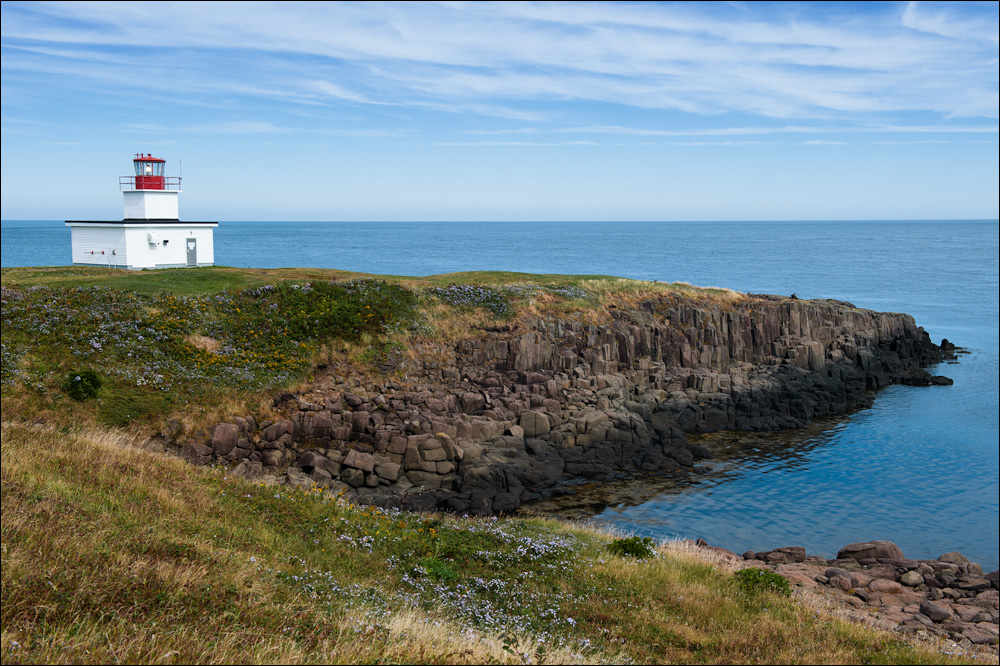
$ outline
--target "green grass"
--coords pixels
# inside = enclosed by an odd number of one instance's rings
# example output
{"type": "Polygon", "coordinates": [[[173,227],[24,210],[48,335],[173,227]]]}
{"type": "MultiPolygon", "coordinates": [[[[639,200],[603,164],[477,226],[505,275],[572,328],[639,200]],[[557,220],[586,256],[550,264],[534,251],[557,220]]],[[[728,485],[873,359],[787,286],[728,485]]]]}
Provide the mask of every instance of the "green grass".
{"type": "Polygon", "coordinates": [[[191,430],[211,426],[209,422],[243,410],[257,410],[267,395],[309,382],[319,366],[339,364],[366,374],[399,373],[409,349],[423,340],[451,344],[475,329],[507,326],[523,314],[589,313],[590,317],[608,317],[603,302],[618,303],[671,291],[666,285],[604,277],[475,272],[425,277],[372,276],[320,269],[242,270],[222,267],[152,271],[129,271],[88,267],[34,269],[14,268],[1,270],[3,295],[1,387],[6,418],[137,428],[152,434],[169,418],[182,419],[191,430]],[[83,401],[68,399],[66,376],[94,372],[100,389],[83,401]]]}
{"type": "Polygon", "coordinates": [[[729,573],[681,553],[640,560],[608,554],[609,535],[541,519],[501,519],[409,514],[351,506],[319,492],[258,485],[135,447],[125,437],[86,431],[63,432],[6,423],[2,426],[2,597],[0,651],[4,663],[219,662],[257,663],[390,662],[425,663],[617,662],[664,663],[962,663],[941,654],[914,648],[890,636],[821,616],[791,599],[764,591],[743,595],[729,573]]]}

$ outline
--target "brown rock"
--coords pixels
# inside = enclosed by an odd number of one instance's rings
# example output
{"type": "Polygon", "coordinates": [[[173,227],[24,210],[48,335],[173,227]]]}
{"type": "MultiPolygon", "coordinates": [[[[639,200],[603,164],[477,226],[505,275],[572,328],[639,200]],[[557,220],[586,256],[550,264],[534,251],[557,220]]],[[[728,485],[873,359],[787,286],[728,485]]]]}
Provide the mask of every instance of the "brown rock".
{"type": "Polygon", "coordinates": [[[900,594],[903,590],[902,586],[897,582],[884,579],[877,579],[869,582],[869,587],[872,591],[890,594],[900,594]]]}
{"type": "Polygon", "coordinates": [[[998,636],[995,634],[989,633],[977,627],[965,629],[962,633],[962,635],[974,644],[987,645],[998,644],[998,636]]]}
{"type": "Polygon", "coordinates": [[[963,622],[971,622],[973,618],[981,612],[981,609],[975,606],[961,605],[956,604],[950,608],[958,618],[963,622]]]}
{"type": "Polygon", "coordinates": [[[858,560],[868,558],[883,559],[881,558],[905,559],[901,550],[893,543],[889,541],[879,540],[866,542],[859,542],[846,545],[837,553],[837,559],[853,559],[858,560]]]}
{"type": "Polygon", "coordinates": [[[392,482],[396,481],[399,476],[401,466],[398,463],[384,462],[379,464],[374,468],[378,476],[392,482]]]}
{"type": "Polygon", "coordinates": [[[211,446],[215,453],[220,456],[224,456],[228,454],[236,447],[239,437],[239,429],[237,425],[229,423],[219,423],[214,427],[211,440],[211,446]]]}
{"type": "Polygon", "coordinates": [[[344,466],[370,473],[373,471],[375,461],[373,454],[363,453],[352,449],[347,454],[343,462],[344,466]]]}
{"type": "Polygon", "coordinates": [[[484,396],[478,393],[468,392],[461,396],[461,407],[463,412],[467,414],[475,414],[480,412],[485,406],[485,400],[484,396]]]}
{"type": "Polygon", "coordinates": [[[971,562],[970,560],[960,553],[956,551],[953,551],[939,556],[938,561],[958,564],[971,562]]]}
{"type": "Polygon", "coordinates": [[[953,586],[963,590],[973,590],[977,591],[982,590],[986,590],[992,587],[991,583],[988,579],[971,576],[961,576],[953,582],[953,586]]]}
{"type": "Polygon", "coordinates": [[[845,591],[850,590],[853,586],[852,580],[848,577],[840,575],[837,575],[830,578],[828,584],[832,587],[845,591]]]}
{"type": "Polygon", "coordinates": [[[195,442],[188,442],[182,447],[181,454],[183,458],[197,464],[203,464],[208,462],[213,450],[212,448],[195,442]]]}
{"type": "Polygon", "coordinates": [[[520,427],[523,428],[525,437],[538,437],[547,433],[551,430],[551,423],[548,416],[541,412],[533,410],[528,410],[521,414],[519,422],[520,427]]]}
{"type": "Polygon", "coordinates": [[[779,552],[785,554],[788,562],[793,562],[797,563],[805,561],[806,555],[806,550],[802,547],[781,547],[771,552],[779,552]]]}

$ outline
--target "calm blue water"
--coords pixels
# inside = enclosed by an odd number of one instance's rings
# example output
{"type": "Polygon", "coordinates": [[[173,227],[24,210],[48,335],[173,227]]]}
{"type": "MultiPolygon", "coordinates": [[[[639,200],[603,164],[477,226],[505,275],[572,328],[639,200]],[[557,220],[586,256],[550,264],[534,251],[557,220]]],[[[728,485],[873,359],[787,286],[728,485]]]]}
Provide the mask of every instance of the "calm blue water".
{"type": "MultiPolygon", "coordinates": [[[[897,542],[910,557],[932,557],[957,549],[992,570],[998,567],[1000,471],[998,431],[998,222],[926,222],[720,223],[397,223],[222,222],[216,231],[216,264],[243,267],[325,267],[382,274],[425,275],[468,270],[501,270],[537,273],[604,274],[732,288],[736,290],[843,299],[865,308],[910,313],[937,341],[944,337],[971,351],[957,364],[944,364],[934,371],[954,378],[954,387],[893,387],[881,393],[872,407],[801,432],[715,443],[721,455],[712,476],[604,510],[597,518],[647,535],[699,537],[737,551],[801,544],[811,553],[830,555],[849,541],[884,538],[897,542]]],[[[70,256],[70,232],[59,222],[2,222],[1,266],[66,265],[70,256]]]]}

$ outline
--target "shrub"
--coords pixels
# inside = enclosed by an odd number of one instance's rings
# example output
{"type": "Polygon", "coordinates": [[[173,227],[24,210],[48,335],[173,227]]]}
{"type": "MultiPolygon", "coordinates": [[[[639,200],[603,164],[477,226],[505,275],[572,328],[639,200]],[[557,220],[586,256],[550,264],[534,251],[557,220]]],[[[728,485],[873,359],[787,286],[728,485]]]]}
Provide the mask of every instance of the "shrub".
{"type": "Polygon", "coordinates": [[[431,579],[444,582],[451,582],[457,578],[458,574],[452,567],[438,559],[433,557],[427,557],[419,559],[418,568],[413,571],[417,576],[424,574],[431,579]]]}
{"type": "Polygon", "coordinates": [[[101,388],[102,382],[95,372],[88,370],[81,370],[83,371],[72,372],[68,374],[62,385],[63,390],[71,397],[75,400],[82,401],[96,397],[98,390],[101,388]]]}
{"type": "Polygon", "coordinates": [[[634,537],[616,539],[607,546],[608,550],[614,554],[624,557],[634,557],[640,559],[645,559],[653,556],[655,552],[653,545],[653,538],[647,537],[632,536],[634,537]]]}
{"type": "Polygon", "coordinates": [[[734,573],[734,579],[739,589],[748,594],[755,594],[761,592],[771,592],[787,597],[791,595],[789,582],[785,577],[765,569],[755,568],[747,568],[734,573]]]}
{"type": "Polygon", "coordinates": [[[453,307],[464,309],[484,308],[501,320],[509,318],[515,313],[510,304],[508,294],[501,288],[479,285],[460,285],[452,284],[445,288],[435,287],[429,288],[428,292],[436,296],[453,307]]]}

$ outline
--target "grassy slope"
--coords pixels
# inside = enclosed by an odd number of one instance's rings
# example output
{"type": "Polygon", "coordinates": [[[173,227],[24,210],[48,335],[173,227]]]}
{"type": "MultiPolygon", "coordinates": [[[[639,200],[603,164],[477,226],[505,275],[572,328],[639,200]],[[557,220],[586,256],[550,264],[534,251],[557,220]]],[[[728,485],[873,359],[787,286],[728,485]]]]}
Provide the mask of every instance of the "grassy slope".
{"type": "Polygon", "coordinates": [[[175,458],[138,449],[121,436],[4,424],[2,431],[2,632],[0,651],[4,663],[111,662],[395,662],[438,663],[547,661],[725,663],[743,662],[812,663],[941,663],[943,655],[916,651],[892,637],[817,615],[791,599],[738,592],[729,575],[681,554],[640,561],[612,556],[605,548],[609,536],[542,520],[501,520],[391,514],[344,505],[322,495],[254,485],[209,468],[193,468],[175,458]]]}
{"type": "MultiPolygon", "coordinates": [[[[548,521],[460,519],[455,517],[400,515],[341,505],[327,497],[226,478],[223,470],[191,467],[174,458],[140,449],[123,431],[72,426],[83,413],[54,404],[33,412],[9,385],[4,392],[2,439],[2,589],[0,653],[4,664],[24,662],[491,662],[552,661],[888,663],[940,663],[943,655],[913,650],[893,637],[825,618],[783,597],[738,592],[728,574],[682,554],[667,554],[642,563],[608,554],[609,536],[548,521]]],[[[69,269],[3,269],[3,285],[100,286],[151,294],[202,295],[283,280],[303,281],[355,276],[341,272],[298,269],[271,271],[212,269],[145,272],[69,269]]],[[[426,278],[396,278],[412,286],[502,282],[584,285],[611,299],[668,288],[598,277],[478,273],[426,278]]]]}

